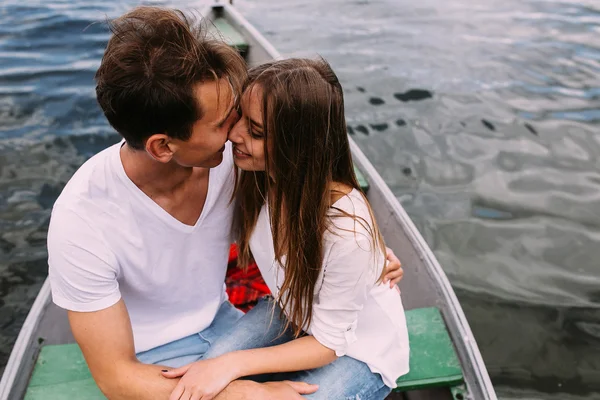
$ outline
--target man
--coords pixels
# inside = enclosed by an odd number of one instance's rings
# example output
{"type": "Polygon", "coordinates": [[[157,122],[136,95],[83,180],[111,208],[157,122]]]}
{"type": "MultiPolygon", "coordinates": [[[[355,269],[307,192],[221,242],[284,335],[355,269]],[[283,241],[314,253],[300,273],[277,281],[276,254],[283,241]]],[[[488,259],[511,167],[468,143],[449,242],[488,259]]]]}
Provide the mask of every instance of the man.
{"type": "MultiPolygon", "coordinates": [[[[227,134],[238,118],[235,108],[246,75],[245,64],[238,54],[224,43],[200,37],[182,13],[143,6],[112,22],[113,33],[96,76],[98,101],[108,121],[125,140],[101,152],[86,162],[71,179],[54,206],[48,235],[49,273],[54,303],[67,310],[72,331],[100,388],[109,399],[167,399],[178,382],[160,376],[161,368],[180,366],[198,360],[214,340],[233,325],[241,315],[227,300],[224,288],[232,215],[230,204],[234,184],[233,161],[227,134]]],[[[219,395],[219,399],[297,398],[318,388],[303,383],[279,382],[260,384],[248,381],[235,381],[219,395]]]]}

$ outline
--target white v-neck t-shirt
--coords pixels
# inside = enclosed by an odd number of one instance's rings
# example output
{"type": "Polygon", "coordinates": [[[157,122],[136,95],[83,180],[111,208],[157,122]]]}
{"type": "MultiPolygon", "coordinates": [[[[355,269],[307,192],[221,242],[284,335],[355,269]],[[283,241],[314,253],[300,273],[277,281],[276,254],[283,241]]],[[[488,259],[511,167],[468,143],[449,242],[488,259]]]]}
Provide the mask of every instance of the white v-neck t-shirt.
{"type": "Polygon", "coordinates": [[[207,197],[200,217],[193,226],[184,224],[173,217],[145,194],[126,175],[120,157],[121,142],[99,153],[82,165],[68,183],[54,205],[48,234],[49,272],[53,300],[58,306],[72,311],[89,312],[105,309],[123,299],[130,316],[134,336],[135,352],[141,352],[199,332],[211,325],[220,305],[227,299],[224,285],[231,235],[232,207],[230,201],[234,185],[233,162],[231,146],[228,141],[221,165],[210,170],[207,197]]]}
{"type": "MultiPolygon", "coordinates": [[[[409,371],[409,342],[404,310],[398,288],[376,283],[382,271],[385,255],[378,249],[374,249],[368,230],[350,217],[335,217],[330,230],[324,236],[324,258],[315,289],[313,301],[313,314],[311,325],[304,329],[323,345],[335,351],[337,356],[346,355],[366,363],[372,372],[380,374],[385,384],[392,388],[396,387],[396,379],[409,371]]],[[[285,268],[276,261],[267,205],[263,206],[250,240],[251,251],[265,281],[275,298],[279,298],[285,275],[285,268]]],[[[372,222],[366,202],[358,190],[354,190],[334,203],[334,207],[361,218],[372,227],[372,222]]],[[[333,207],[331,214],[340,214],[333,207]]]]}

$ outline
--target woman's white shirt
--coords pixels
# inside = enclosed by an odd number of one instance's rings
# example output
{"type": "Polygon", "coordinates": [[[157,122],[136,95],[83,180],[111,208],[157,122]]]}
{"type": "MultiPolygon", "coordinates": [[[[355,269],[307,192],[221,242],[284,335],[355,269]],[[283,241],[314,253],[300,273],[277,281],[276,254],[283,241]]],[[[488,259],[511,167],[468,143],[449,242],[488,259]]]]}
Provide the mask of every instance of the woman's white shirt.
{"type": "MultiPolygon", "coordinates": [[[[409,371],[409,343],[403,306],[398,287],[390,288],[388,284],[377,284],[384,262],[384,255],[379,248],[374,248],[369,229],[373,224],[366,202],[359,190],[355,189],[334,203],[330,212],[332,224],[324,236],[324,258],[315,289],[313,304],[313,315],[311,323],[305,330],[312,335],[323,345],[335,351],[337,356],[346,355],[366,363],[374,373],[379,373],[387,386],[394,388],[396,379],[409,371]],[[340,215],[339,209],[359,219],[340,215]]],[[[283,266],[276,261],[267,205],[263,206],[250,240],[251,251],[265,281],[275,298],[279,298],[285,272],[283,266]]]]}

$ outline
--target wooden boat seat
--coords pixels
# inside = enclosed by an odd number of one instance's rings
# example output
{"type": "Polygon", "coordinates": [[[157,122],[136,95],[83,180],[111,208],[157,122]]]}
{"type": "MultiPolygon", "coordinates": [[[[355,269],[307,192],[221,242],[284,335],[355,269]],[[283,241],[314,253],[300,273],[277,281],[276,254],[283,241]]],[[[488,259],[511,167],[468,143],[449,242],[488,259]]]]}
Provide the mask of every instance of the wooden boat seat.
{"type": "MultiPolygon", "coordinates": [[[[457,356],[438,308],[421,308],[407,311],[406,315],[411,349],[410,372],[397,380],[398,387],[394,391],[405,391],[444,386],[449,387],[458,387],[463,384],[463,375],[457,356]]],[[[93,400],[105,398],[94,382],[81,352],[77,344],[66,344],[62,345],[48,345],[41,348],[24,400],[51,400],[78,399],[93,400]]]]}
{"type": "Polygon", "coordinates": [[[248,43],[242,34],[233,26],[229,22],[223,18],[217,18],[212,21],[213,25],[209,25],[209,31],[214,37],[223,39],[231,46],[238,50],[243,57],[247,52],[249,47],[248,43]]]}
{"type": "Polygon", "coordinates": [[[106,399],[96,384],[92,377],[78,345],[74,344],[66,344],[62,345],[48,345],[42,347],[32,374],[24,400],[57,400],[76,399],[87,400],[106,399]]]}
{"type": "Polygon", "coordinates": [[[436,307],[429,307],[410,310],[406,311],[406,317],[410,347],[410,372],[396,380],[398,386],[394,391],[399,392],[438,387],[450,387],[458,400],[464,396],[462,385],[464,381],[461,366],[452,342],[440,312],[436,307]]]}

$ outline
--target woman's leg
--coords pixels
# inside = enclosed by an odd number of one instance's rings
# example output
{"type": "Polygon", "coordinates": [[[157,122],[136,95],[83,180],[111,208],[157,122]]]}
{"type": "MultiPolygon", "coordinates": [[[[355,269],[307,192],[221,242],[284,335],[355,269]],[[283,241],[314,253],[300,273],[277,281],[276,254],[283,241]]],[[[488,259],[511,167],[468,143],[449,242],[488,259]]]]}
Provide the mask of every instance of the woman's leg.
{"type": "Polygon", "coordinates": [[[244,314],[233,306],[230,302],[226,301],[220,307],[211,325],[201,332],[154,348],[137,354],[139,361],[146,364],[158,364],[173,368],[180,367],[198,360],[208,351],[212,342],[225,332],[229,332],[244,314]]]}
{"type": "Polygon", "coordinates": [[[334,400],[382,400],[386,398],[392,390],[383,383],[380,375],[372,372],[365,363],[349,357],[343,356],[332,363],[320,368],[292,373],[280,374],[276,374],[277,380],[283,380],[302,381],[311,384],[315,384],[319,385],[319,389],[313,394],[303,396],[307,399],[316,400],[327,399],[334,400]]]}
{"type": "MultiPolygon", "coordinates": [[[[319,385],[319,390],[313,394],[304,397],[311,400],[324,399],[382,400],[390,393],[390,389],[386,387],[381,379],[380,375],[372,373],[366,364],[349,357],[341,357],[332,363],[317,369],[281,374],[268,374],[246,378],[261,382],[272,380],[285,380],[302,381],[307,383],[319,385]]],[[[273,346],[285,343],[294,339],[291,329],[284,330],[286,322],[285,317],[280,319],[280,309],[270,297],[259,300],[258,304],[244,316],[238,320],[234,327],[222,334],[212,342],[209,349],[202,358],[214,358],[233,351],[273,346]]]]}
{"type": "Polygon", "coordinates": [[[280,318],[280,308],[274,302],[271,297],[267,297],[260,300],[256,306],[237,321],[234,327],[228,331],[220,335],[211,343],[210,347],[202,358],[206,359],[210,358],[214,358],[233,351],[273,346],[287,342],[293,339],[293,335],[290,329],[284,331],[285,325],[285,318],[280,318]]]}

